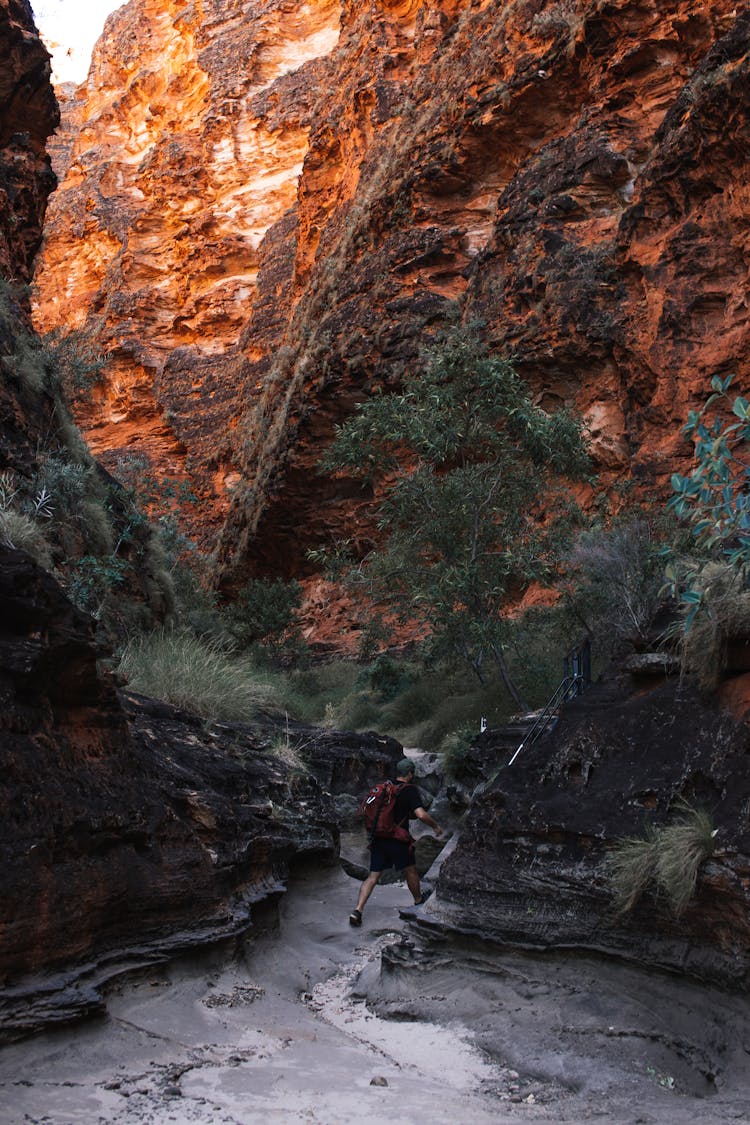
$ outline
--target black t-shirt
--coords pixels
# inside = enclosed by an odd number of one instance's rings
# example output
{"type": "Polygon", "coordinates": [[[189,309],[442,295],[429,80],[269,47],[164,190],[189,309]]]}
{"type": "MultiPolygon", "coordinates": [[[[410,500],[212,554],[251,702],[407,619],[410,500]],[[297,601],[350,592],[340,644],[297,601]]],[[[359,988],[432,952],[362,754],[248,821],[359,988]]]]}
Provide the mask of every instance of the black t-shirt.
{"type": "Polygon", "coordinates": [[[394,808],[394,823],[407,828],[409,819],[414,819],[414,813],[416,809],[423,806],[423,800],[417,787],[411,783],[406,783],[396,796],[394,808]]]}

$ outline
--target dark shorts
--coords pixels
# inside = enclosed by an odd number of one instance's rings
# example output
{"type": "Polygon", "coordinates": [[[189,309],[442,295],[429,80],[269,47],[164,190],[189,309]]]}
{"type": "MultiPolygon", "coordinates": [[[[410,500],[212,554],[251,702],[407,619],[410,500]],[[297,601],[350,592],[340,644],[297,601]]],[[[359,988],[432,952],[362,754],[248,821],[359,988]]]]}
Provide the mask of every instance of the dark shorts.
{"type": "Polygon", "coordinates": [[[413,865],[415,861],[413,845],[397,840],[384,838],[380,839],[375,838],[372,843],[370,853],[370,872],[381,872],[392,867],[401,870],[413,865]]]}

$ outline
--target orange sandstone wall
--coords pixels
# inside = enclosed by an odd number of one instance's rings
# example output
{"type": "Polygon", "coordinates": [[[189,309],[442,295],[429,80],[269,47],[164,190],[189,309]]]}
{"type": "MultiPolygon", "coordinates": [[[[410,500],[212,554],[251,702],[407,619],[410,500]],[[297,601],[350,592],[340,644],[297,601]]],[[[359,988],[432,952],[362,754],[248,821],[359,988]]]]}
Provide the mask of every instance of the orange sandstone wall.
{"type": "Polygon", "coordinates": [[[237,343],[256,294],[264,235],[294,204],[307,142],[311,104],[325,85],[320,71],[338,36],[339,8],[328,0],[312,5],[273,0],[250,5],[239,0],[207,0],[191,5],[161,0],[137,0],[110,16],[94,55],[87,82],[65,98],[66,131],[55,151],[62,182],[51,203],[45,246],[37,274],[36,322],[41,329],[85,330],[108,355],[106,380],[89,404],[80,404],[79,419],[93,452],[110,467],[122,453],[146,454],[158,474],[187,478],[201,501],[195,529],[204,539],[221,518],[233,482],[232,431],[246,400],[244,369],[237,343]]]}
{"type": "Polygon", "coordinates": [[[197,518],[205,538],[219,525],[217,578],[231,586],[250,573],[306,574],[305,548],[343,533],[364,545],[373,534],[372,500],[345,481],[322,481],[314,467],[335,426],[375,387],[395,385],[436,331],[457,318],[483,321],[492,348],[512,353],[543,404],[574,403],[585,413],[605,484],[633,478],[647,494],[657,493],[689,453],[678,427],[714,372],[737,371],[738,385],[748,385],[746,178],[750,14],[727,0],[517,0],[508,4],[454,0],[322,4],[205,2],[183,7],[165,0],[134,0],[108,22],[87,86],[76,93],[79,121],[69,168],[55,201],[38,281],[40,323],[88,325],[112,353],[107,385],[81,418],[97,453],[143,448],[159,466],[186,473],[204,502],[197,518]]]}
{"type": "Polygon", "coordinates": [[[607,485],[633,477],[645,493],[657,494],[690,451],[678,432],[689,405],[703,394],[711,373],[735,368],[739,384],[748,383],[745,146],[748,124],[748,16],[731,3],[599,1],[594,3],[386,4],[348,7],[334,64],[342,81],[313,129],[299,193],[297,255],[290,286],[295,304],[285,340],[289,348],[270,363],[259,402],[250,404],[243,422],[242,477],[221,544],[226,579],[247,566],[292,571],[301,566],[300,535],[316,544],[341,531],[364,547],[373,532],[368,501],[357,491],[316,478],[313,467],[335,424],[375,387],[397,381],[429,336],[452,318],[480,319],[492,347],[512,353],[544,405],[574,402],[587,418],[597,464],[607,485]]]}

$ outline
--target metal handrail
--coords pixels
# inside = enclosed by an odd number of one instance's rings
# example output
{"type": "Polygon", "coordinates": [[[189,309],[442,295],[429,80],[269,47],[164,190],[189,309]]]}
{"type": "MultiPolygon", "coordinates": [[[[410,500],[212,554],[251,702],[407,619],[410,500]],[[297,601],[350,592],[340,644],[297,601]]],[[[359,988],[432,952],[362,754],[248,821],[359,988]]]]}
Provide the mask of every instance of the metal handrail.
{"type": "MultiPolygon", "coordinates": [[[[505,766],[500,766],[487,781],[480,784],[475,791],[475,795],[487,791],[495,781],[502,769],[510,767],[515,761],[521,751],[538,740],[547,728],[554,713],[572,696],[582,694],[591,683],[591,664],[590,641],[586,639],[567,654],[564,661],[564,676],[557,688],[526,734],[505,766]]],[[[481,731],[486,730],[486,720],[482,719],[481,731]]]]}
{"type": "Polygon", "coordinates": [[[540,714],[517,748],[507,764],[506,768],[512,765],[523,749],[528,745],[533,745],[546,728],[554,712],[573,694],[578,694],[578,690],[574,693],[572,689],[583,683],[584,677],[580,674],[565,676],[540,714]]]}

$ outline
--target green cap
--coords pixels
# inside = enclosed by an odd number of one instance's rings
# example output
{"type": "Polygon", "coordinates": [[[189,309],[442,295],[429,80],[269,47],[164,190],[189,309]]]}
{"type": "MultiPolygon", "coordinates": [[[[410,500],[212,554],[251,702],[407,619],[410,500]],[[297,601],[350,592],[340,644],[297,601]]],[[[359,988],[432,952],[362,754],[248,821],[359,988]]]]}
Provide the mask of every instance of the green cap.
{"type": "Polygon", "coordinates": [[[397,776],[404,776],[410,773],[416,774],[416,765],[411,759],[403,758],[396,764],[396,772],[397,776]]]}

